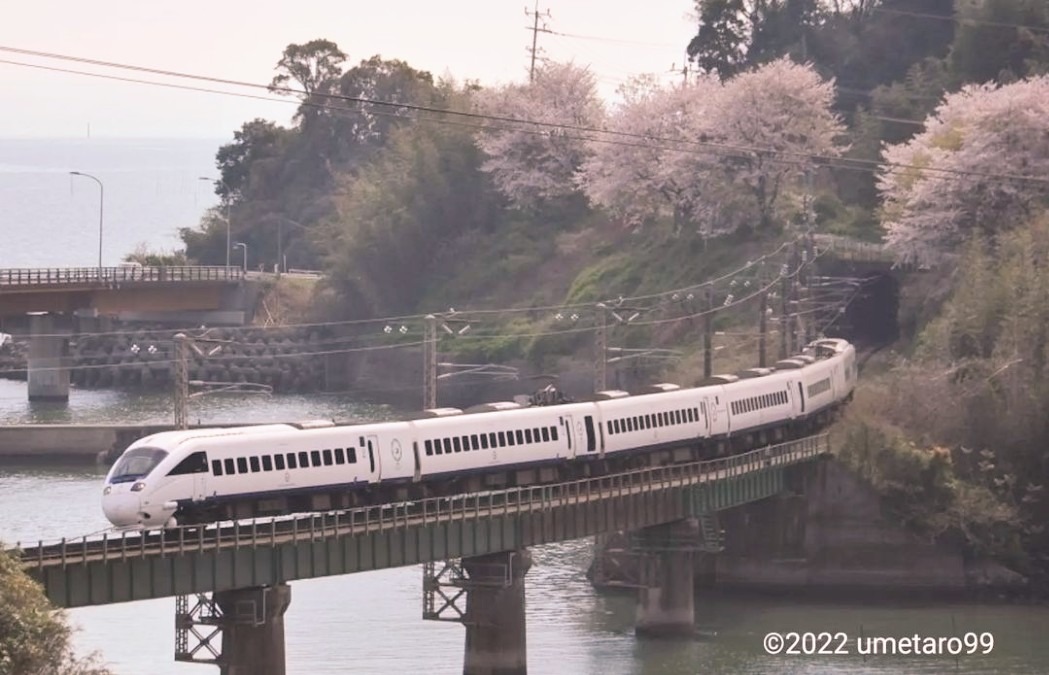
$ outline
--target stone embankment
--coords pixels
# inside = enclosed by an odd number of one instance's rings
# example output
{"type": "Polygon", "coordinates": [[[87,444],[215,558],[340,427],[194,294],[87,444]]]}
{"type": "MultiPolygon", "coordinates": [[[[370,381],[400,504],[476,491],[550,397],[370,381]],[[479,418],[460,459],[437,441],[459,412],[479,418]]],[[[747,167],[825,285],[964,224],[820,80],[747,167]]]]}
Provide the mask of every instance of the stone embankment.
{"type": "MultiPolygon", "coordinates": [[[[247,383],[272,387],[275,392],[300,393],[324,389],[326,361],[324,352],[330,352],[332,336],[324,328],[213,328],[193,340],[196,348],[189,349],[188,379],[216,383],[247,383]]],[[[113,333],[70,337],[68,362],[71,368],[71,383],[83,387],[134,387],[168,389],[173,385],[175,354],[174,332],[170,329],[134,329],[113,333]]],[[[8,346],[0,354],[0,378],[25,379],[28,340],[23,338],[8,346]]],[[[203,331],[192,331],[197,336],[203,331]]]]}

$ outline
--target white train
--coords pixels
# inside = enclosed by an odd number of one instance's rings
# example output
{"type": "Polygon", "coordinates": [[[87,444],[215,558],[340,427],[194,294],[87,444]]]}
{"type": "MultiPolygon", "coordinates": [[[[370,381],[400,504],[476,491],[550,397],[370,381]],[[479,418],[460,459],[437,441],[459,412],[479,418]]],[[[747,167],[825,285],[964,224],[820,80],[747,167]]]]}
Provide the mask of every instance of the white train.
{"type": "Polygon", "coordinates": [[[668,384],[652,386],[650,393],[601,392],[594,401],[526,407],[511,403],[490,404],[469,410],[439,409],[413,420],[346,425],[330,423],[281,424],[164,432],[140,439],[127,448],[106,476],[101,505],[107,518],[114,526],[147,528],[337,508],[396,499],[401,500],[563,480],[642,466],[710,458],[807,433],[825,422],[833,410],[852,397],[857,375],[855,349],[843,339],[821,339],[810,344],[798,355],[767,368],[712,378],[691,389],[668,384]]]}

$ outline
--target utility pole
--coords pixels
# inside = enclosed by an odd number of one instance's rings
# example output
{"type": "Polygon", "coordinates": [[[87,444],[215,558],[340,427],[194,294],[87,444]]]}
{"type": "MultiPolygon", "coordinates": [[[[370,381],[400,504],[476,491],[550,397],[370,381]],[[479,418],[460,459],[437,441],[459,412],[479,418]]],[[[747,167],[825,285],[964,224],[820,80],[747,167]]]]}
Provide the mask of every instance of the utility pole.
{"type": "MultiPolygon", "coordinates": [[[[550,13],[549,9],[544,12],[540,12],[538,8],[538,0],[535,0],[534,11],[529,11],[526,6],[525,11],[525,15],[534,18],[533,27],[530,29],[533,33],[533,37],[532,46],[530,52],[531,56],[530,77],[529,82],[534,83],[535,66],[537,54],[537,34],[542,31],[539,26],[540,18],[544,15],[550,18],[550,13]]],[[[546,30],[545,23],[542,30],[546,30]]]]}
{"type": "Polygon", "coordinates": [[[790,323],[789,305],[791,294],[791,286],[790,257],[787,262],[782,264],[781,269],[781,289],[780,338],[780,360],[785,359],[789,356],[788,343],[788,335],[790,328],[789,321],[790,323]]]}
{"type": "Polygon", "coordinates": [[[768,292],[765,286],[765,263],[763,258],[759,270],[759,287],[761,288],[760,297],[759,334],[759,367],[766,367],[767,363],[767,323],[768,301],[768,292]]]}
{"type": "Polygon", "coordinates": [[[606,306],[601,302],[597,306],[597,326],[595,336],[593,362],[594,370],[594,393],[607,390],[607,317],[606,306]]]}
{"type": "Polygon", "coordinates": [[[188,338],[184,333],[179,333],[174,336],[174,356],[175,360],[174,367],[175,380],[174,397],[174,421],[176,429],[182,430],[188,428],[188,403],[189,399],[188,368],[188,338]]]}
{"type": "Polygon", "coordinates": [[[425,317],[425,330],[423,350],[424,354],[424,409],[432,409],[437,407],[437,317],[431,314],[425,317]]]}
{"type": "Polygon", "coordinates": [[[704,378],[710,378],[712,375],[712,360],[713,310],[713,291],[712,286],[708,283],[705,287],[705,310],[703,314],[703,328],[704,334],[703,338],[704,348],[704,378]]]}

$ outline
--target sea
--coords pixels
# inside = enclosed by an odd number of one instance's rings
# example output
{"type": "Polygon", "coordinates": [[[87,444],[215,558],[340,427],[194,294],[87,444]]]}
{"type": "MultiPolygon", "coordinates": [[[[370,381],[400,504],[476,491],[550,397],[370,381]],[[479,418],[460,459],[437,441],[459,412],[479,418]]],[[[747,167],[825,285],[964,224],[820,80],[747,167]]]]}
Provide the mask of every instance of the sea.
{"type": "MultiPolygon", "coordinates": [[[[584,575],[592,554],[590,541],[582,540],[534,548],[534,566],[526,577],[527,655],[530,673],[566,675],[682,675],[698,673],[797,675],[836,673],[1032,673],[1049,671],[1049,607],[1006,603],[913,602],[744,595],[704,591],[696,599],[697,636],[673,640],[638,639],[633,632],[636,599],[631,593],[603,594],[592,589],[584,575]],[[856,639],[915,636],[962,640],[959,654],[860,654],[856,639]],[[768,634],[845,633],[849,654],[768,654],[768,634]],[[963,644],[967,639],[978,646],[971,655],[963,644]]],[[[99,185],[69,171],[89,172],[104,183],[103,264],[113,264],[140,245],[159,251],[178,247],[178,227],[194,227],[205,210],[217,204],[211,184],[199,177],[215,177],[214,155],[222,140],[80,140],[0,140],[0,267],[93,266],[97,264],[99,185]]],[[[287,672],[291,675],[351,673],[461,674],[465,631],[460,624],[422,620],[422,571],[417,565],[383,571],[294,582],[286,622],[287,672]]],[[[9,543],[74,538],[106,529],[99,502],[104,466],[0,464],[0,540],[9,543]]],[[[77,629],[74,640],[78,654],[96,653],[118,675],[185,675],[218,672],[213,666],[174,663],[174,599],[165,599],[70,610],[66,616],[77,629]]],[[[68,404],[28,403],[24,383],[0,379],[0,424],[154,422],[171,420],[170,398],[162,394],[73,388],[68,404]]],[[[206,422],[283,421],[295,419],[390,419],[404,412],[341,395],[226,395],[194,399],[189,416],[206,422]]]]}

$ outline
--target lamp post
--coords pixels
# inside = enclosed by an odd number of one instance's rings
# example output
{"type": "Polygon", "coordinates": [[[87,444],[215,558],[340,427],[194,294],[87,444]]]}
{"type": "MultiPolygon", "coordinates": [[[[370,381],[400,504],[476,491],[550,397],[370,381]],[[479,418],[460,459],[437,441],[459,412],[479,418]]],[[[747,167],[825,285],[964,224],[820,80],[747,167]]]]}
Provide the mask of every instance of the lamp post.
{"type": "Polygon", "coordinates": [[[225,188],[226,192],[226,259],[225,266],[230,267],[231,243],[231,231],[230,208],[232,197],[232,192],[228,184],[223,179],[212,179],[207,177],[201,176],[199,180],[211,182],[218,182],[225,188]]]}
{"type": "Polygon", "coordinates": [[[247,265],[248,247],[247,243],[237,242],[233,245],[234,248],[241,247],[243,248],[243,269],[246,274],[247,270],[247,265]]]}
{"type": "Polygon", "coordinates": [[[277,237],[278,248],[277,252],[278,268],[281,272],[286,272],[284,259],[283,246],[283,223],[285,222],[298,227],[304,230],[309,230],[306,226],[299,222],[285,216],[277,214],[278,224],[278,239],[277,237]]]}
{"type": "Polygon", "coordinates": [[[99,224],[99,243],[98,266],[98,274],[100,281],[102,276],[102,254],[103,232],[104,193],[104,186],[101,180],[90,174],[77,171],[70,171],[70,175],[81,176],[93,180],[99,185],[100,191],[99,224]]]}

